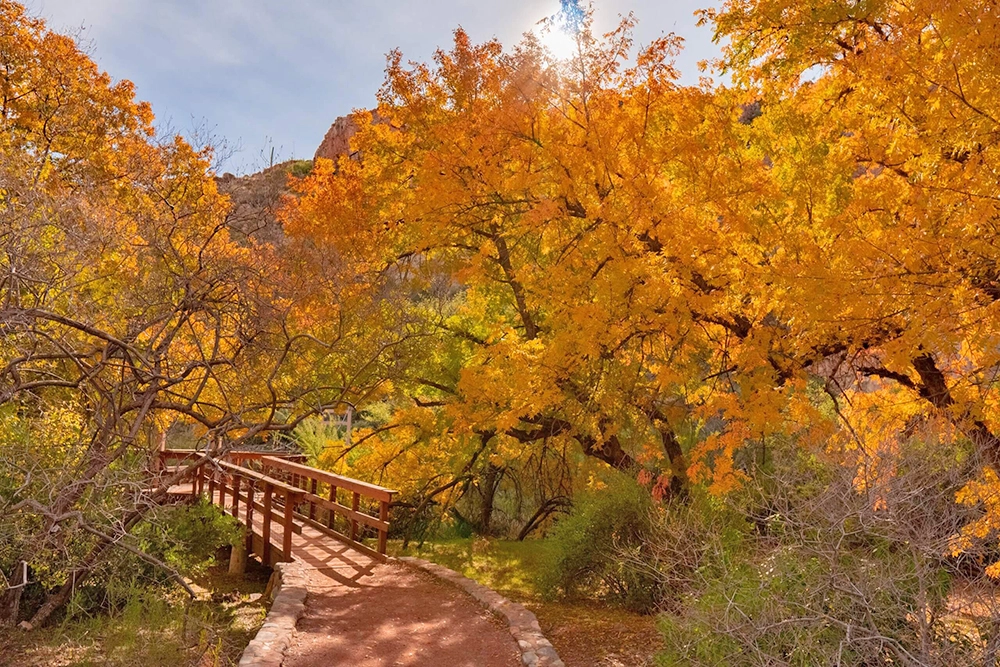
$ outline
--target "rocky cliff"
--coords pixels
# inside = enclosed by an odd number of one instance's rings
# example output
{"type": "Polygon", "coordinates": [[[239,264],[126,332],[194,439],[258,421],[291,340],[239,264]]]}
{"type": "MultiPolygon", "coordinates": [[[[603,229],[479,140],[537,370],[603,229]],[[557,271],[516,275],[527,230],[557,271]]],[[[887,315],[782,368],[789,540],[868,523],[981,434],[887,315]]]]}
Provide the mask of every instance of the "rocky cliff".
{"type": "Polygon", "coordinates": [[[341,155],[350,154],[350,139],[359,129],[351,116],[344,116],[336,119],[327,132],[322,142],[315,152],[314,159],[319,158],[335,159],[341,155]]]}
{"type": "MultiPolygon", "coordinates": [[[[233,206],[227,221],[234,238],[276,244],[284,242],[285,238],[281,224],[277,219],[276,213],[282,204],[282,199],[288,192],[288,176],[303,177],[311,170],[312,160],[292,160],[267,168],[260,172],[243,176],[224,174],[216,179],[219,190],[230,197],[233,206]]],[[[333,123],[315,153],[315,158],[335,159],[340,156],[350,154],[350,138],[359,130],[352,116],[342,116],[333,123]]]]}

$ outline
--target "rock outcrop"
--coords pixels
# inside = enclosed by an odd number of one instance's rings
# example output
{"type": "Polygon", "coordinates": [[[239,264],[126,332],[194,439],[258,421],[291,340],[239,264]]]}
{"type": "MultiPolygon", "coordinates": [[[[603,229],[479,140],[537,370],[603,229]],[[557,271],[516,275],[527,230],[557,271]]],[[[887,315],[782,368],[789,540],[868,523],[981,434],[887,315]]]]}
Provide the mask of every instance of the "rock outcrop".
{"type": "MultiPolygon", "coordinates": [[[[286,241],[282,226],[277,217],[277,211],[282,205],[283,197],[289,193],[288,183],[289,176],[302,177],[309,173],[313,161],[305,160],[291,160],[267,168],[257,173],[241,176],[226,173],[216,179],[219,190],[231,198],[232,208],[227,220],[227,226],[237,241],[260,242],[278,245],[286,241]]],[[[350,151],[350,139],[359,130],[352,115],[338,117],[328,131],[315,153],[315,158],[325,158],[335,160],[342,155],[356,156],[350,151]]]]}
{"type": "Polygon", "coordinates": [[[333,160],[342,155],[351,155],[350,138],[358,131],[358,127],[351,115],[337,118],[327,132],[322,142],[315,152],[314,158],[325,158],[333,160]]]}

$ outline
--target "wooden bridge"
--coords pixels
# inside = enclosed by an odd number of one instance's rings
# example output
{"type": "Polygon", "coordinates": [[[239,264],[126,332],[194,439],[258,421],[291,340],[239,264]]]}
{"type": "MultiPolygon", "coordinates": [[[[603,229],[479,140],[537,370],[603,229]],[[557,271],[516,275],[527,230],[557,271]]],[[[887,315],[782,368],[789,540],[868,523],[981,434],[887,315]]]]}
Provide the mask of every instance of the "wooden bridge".
{"type": "Polygon", "coordinates": [[[385,560],[386,545],[389,528],[388,513],[395,491],[304,465],[304,456],[246,451],[231,451],[218,458],[206,457],[204,452],[185,450],[162,450],[158,462],[161,470],[174,472],[186,468],[185,482],[170,488],[173,496],[203,496],[239,520],[247,529],[246,552],[256,554],[266,566],[281,561],[297,560],[310,567],[325,571],[334,578],[355,580],[369,572],[374,562],[385,560]]]}
{"type": "Polygon", "coordinates": [[[288,667],[310,667],[335,664],[374,667],[391,664],[435,667],[439,665],[513,667],[528,662],[521,660],[521,643],[539,666],[564,667],[551,645],[541,635],[533,614],[468,580],[483,604],[498,604],[496,613],[507,616],[510,630],[500,627],[475,599],[457,587],[443,586],[425,573],[387,561],[388,513],[395,491],[304,465],[304,456],[236,450],[214,457],[192,450],[162,450],[155,463],[175,483],[168,492],[175,498],[205,497],[246,526],[246,552],[255,554],[267,565],[293,560],[302,564],[300,580],[289,590],[302,591],[301,615],[288,616],[292,602],[285,602],[278,618],[261,630],[240,664],[282,664],[288,667]]]}

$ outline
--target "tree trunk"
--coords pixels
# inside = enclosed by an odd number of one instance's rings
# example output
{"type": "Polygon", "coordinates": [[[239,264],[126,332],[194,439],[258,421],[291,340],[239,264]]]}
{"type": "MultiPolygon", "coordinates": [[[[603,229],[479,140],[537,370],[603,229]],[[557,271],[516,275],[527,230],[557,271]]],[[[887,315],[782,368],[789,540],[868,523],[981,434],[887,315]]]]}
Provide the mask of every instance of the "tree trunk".
{"type": "Polygon", "coordinates": [[[27,570],[26,563],[18,562],[14,565],[14,570],[9,580],[8,588],[0,596],[0,626],[12,626],[16,624],[20,608],[20,602],[24,588],[27,570]]]}
{"type": "Polygon", "coordinates": [[[502,470],[490,462],[486,469],[485,475],[479,487],[480,493],[482,498],[482,502],[480,514],[479,527],[481,534],[490,535],[495,496],[502,478],[502,470]]]}
{"type": "MultiPolygon", "coordinates": [[[[101,536],[83,561],[76,569],[72,570],[64,583],[55,593],[48,595],[45,601],[28,622],[22,624],[26,629],[30,630],[41,625],[56,611],[68,602],[76,587],[85,581],[101,561],[105,553],[112,545],[112,541],[106,537],[101,536]]],[[[161,486],[150,498],[151,504],[134,509],[129,515],[123,517],[121,528],[124,533],[129,533],[148,511],[152,508],[154,503],[165,496],[166,488],[161,486]]]]}
{"type": "Polygon", "coordinates": [[[77,584],[82,583],[91,572],[91,566],[79,571],[73,571],[58,591],[47,596],[46,600],[30,620],[21,624],[23,628],[29,631],[42,624],[56,611],[68,602],[77,584]]]}
{"type": "Polygon", "coordinates": [[[517,541],[522,541],[544,521],[549,516],[558,510],[568,508],[571,504],[570,498],[563,496],[559,496],[547,500],[541,504],[534,514],[522,528],[517,537],[517,541]]]}
{"type": "Polygon", "coordinates": [[[911,361],[920,378],[921,382],[917,389],[920,396],[948,415],[952,422],[971,440],[978,450],[994,468],[1000,468],[1000,437],[991,431],[987,424],[977,419],[972,419],[967,416],[954,414],[955,400],[947,384],[944,372],[938,367],[931,353],[924,353],[911,361]]]}
{"type": "Polygon", "coordinates": [[[670,486],[671,492],[675,495],[686,493],[689,483],[687,472],[686,458],[673,430],[669,426],[663,425],[660,430],[664,450],[671,465],[671,482],[670,486]]]}
{"type": "Polygon", "coordinates": [[[623,472],[634,472],[639,469],[639,465],[632,456],[625,452],[616,436],[610,436],[603,444],[599,445],[593,436],[577,436],[585,454],[594,457],[623,472]]]}
{"type": "Polygon", "coordinates": [[[229,569],[229,574],[237,574],[241,575],[245,573],[247,562],[247,557],[246,540],[242,536],[232,548],[230,556],[229,569]]]}

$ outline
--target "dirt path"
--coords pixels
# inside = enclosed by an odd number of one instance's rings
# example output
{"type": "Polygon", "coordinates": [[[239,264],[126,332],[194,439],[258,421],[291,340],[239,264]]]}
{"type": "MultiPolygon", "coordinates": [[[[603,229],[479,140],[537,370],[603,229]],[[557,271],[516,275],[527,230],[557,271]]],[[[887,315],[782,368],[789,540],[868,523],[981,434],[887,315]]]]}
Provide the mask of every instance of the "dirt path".
{"type": "Polygon", "coordinates": [[[395,564],[374,565],[365,576],[353,581],[324,570],[312,570],[305,613],[299,621],[292,645],[287,652],[282,667],[517,667],[521,663],[515,642],[507,629],[467,594],[426,574],[395,564]]]}

